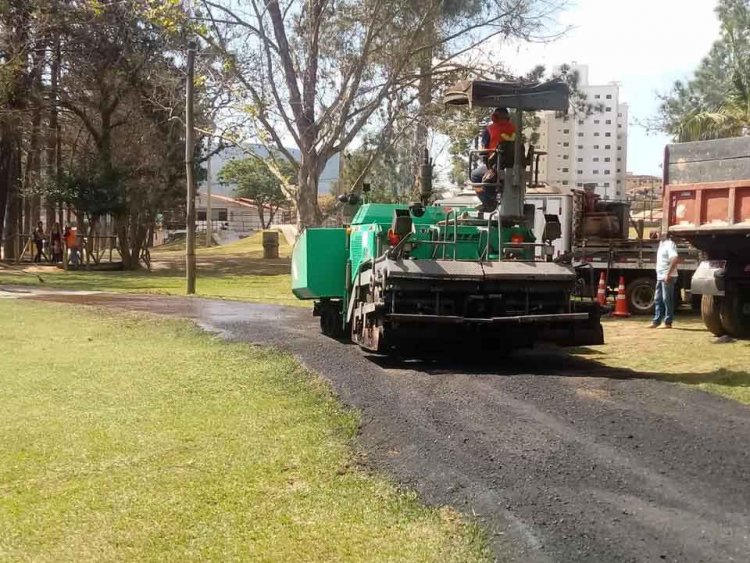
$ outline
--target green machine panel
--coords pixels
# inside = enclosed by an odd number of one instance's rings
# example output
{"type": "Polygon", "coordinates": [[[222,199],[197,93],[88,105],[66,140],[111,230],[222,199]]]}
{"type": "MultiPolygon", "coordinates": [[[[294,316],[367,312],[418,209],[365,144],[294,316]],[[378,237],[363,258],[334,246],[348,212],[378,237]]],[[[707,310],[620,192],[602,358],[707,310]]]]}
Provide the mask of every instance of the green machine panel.
{"type": "Polygon", "coordinates": [[[342,228],[308,228],[301,235],[294,246],[292,258],[292,291],[298,299],[344,298],[345,293],[347,252],[346,229],[342,228]]]}

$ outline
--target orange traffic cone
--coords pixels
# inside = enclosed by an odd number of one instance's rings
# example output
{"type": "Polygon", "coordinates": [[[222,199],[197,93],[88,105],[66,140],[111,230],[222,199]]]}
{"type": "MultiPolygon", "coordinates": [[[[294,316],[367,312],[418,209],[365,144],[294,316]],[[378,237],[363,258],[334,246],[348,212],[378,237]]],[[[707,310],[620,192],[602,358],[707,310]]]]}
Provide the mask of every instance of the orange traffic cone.
{"type": "Polygon", "coordinates": [[[605,275],[603,271],[600,276],[597,293],[596,300],[600,306],[605,306],[607,302],[606,286],[605,275]]]}
{"type": "Polygon", "coordinates": [[[629,311],[626,297],[625,288],[624,277],[620,276],[618,289],[613,316],[620,317],[628,317],[631,315],[629,311]]]}

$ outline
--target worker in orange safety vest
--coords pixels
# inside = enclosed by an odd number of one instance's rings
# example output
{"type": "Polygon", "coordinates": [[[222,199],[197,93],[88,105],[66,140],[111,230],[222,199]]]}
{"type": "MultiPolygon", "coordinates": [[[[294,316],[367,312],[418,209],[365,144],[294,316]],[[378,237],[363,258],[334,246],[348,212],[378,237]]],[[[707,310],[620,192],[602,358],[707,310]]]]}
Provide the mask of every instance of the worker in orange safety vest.
{"type": "MultiPolygon", "coordinates": [[[[499,148],[503,151],[503,143],[515,141],[516,129],[510,118],[507,108],[496,108],[491,115],[491,122],[482,130],[480,146],[483,150],[494,151],[499,148]]],[[[502,183],[502,178],[498,179],[495,169],[497,154],[493,152],[482,158],[479,166],[472,171],[470,176],[472,184],[491,184],[502,183]]],[[[481,202],[483,211],[493,211],[497,205],[497,193],[496,186],[489,185],[479,186],[475,185],[474,189],[481,202]]],[[[500,154],[501,162],[507,162],[508,156],[500,154]]],[[[502,168],[507,168],[503,164],[502,168]]]]}

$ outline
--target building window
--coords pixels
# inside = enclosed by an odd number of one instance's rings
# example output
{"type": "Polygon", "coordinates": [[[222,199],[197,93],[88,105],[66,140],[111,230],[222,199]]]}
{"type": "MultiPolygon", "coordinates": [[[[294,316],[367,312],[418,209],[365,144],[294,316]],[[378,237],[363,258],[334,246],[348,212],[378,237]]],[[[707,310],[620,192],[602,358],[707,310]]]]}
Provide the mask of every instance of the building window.
{"type": "Polygon", "coordinates": [[[610,162],[611,160],[611,158],[609,157],[605,157],[604,161],[606,162],[610,162]]]}
{"type": "Polygon", "coordinates": [[[594,124],[600,124],[600,120],[594,120],[594,124]]]}
{"type": "Polygon", "coordinates": [[[610,125],[612,124],[612,121],[608,119],[608,120],[605,121],[605,124],[610,125]]]}
{"type": "Polygon", "coordinates": [[[621,173],[621,169],[617,169],[617,173],[621,173]]]}
{"type": "Polygon", "coordinates": [[[580,175],[583,174],[583,170],[577,170],[576,173],[580,175]]]}
{"type": "Polygon", "coordinates": [[[580,119],[579,118],[578,123],[579,125],[583,125],[584,124],[584,120],[580,119]]]}
{"type": "Polygon", "coordinates": [[[563,155],[563,159],[566,160],[570,159],[569,158],[569,156],[570,155],[567,154],[563,155]]]}
{"type": "Polygon", "coordinates": [[[563,145],[563,147],[569,147],[569,142],[564,142],[563,145]]]}
{"type": "Polygon", "coordinates": [[[612,110],[612,108],[608,106],[605,109],[606,112],[611,112],[612,110]]]}
{"type": "Polygon", "coordinates": [[[610,187],[610,182],[605,182],[604,185],[604,187],[610,187]]]}
{"type": "Polygon", "coordinates": [[[583,149],[583,145],[577,145],[577,149],[583,149]]]}
{"type": "Polygon", "coordinates": [[[562,172],[567,173],[569,172],[569,169],[567,168],[562,168],[562,172]]]}
{"type": "Polygon", "coordinates": [[[593,160],[593,162],[599,162],[599,157],[594,157],[593,160]]]}
{"type": "Polygon", "coordinates": [[[607,94],[606,97],[606,99],[612,99],[612,95],[611,94],[607,94]]]}
{"type": "Polygon", "coordinates": [[[569,134],[570,130],[569,132],[569,129],[564,129],[563,132],[565,134],[569,134]]]}
{"type": "Polygon", "coordinates": [[[593,174],[599,174],[599,170],[593,170],[593,174]]]}
{"type": "Polygon", "coordinates": [[[621,184],[621,180],[618,179],[617,182],[617,184],[621,184]]]}
{"type": "Polygon", "coordinates": [[[579,132],[578,135],[578,137],[583,137],[584,135],[584,133],[583,132],[579,132]]]}
{"type": "Polygon", "coordinates": [[[610,132],[606,132],[605,135],[607,137],[611,137],[611,133],[610,132]]]}
{"type": "Polygon", "coordinates": [[[594,135],[596,137],[600,136],[600,133],[599,132],[595,132],[594,135]]]}
{"type": "Polygon", "coordinates": [[[605,149],[611,149],[611,145],[605,145],[605,149]]]}
{"type": "Polygon", "coordinates": [[[600,99],[600,95],[598,94],[596,94],[595,97],[595,99],[600,99]]]}
{"type": "Polygon", "coordinates": [[[600,148],[599,145],[594,145],[593,147],[594,149],[598,149],[600,148]]]}
{"type": "Polygon", "coordinates": [[[207,210],[197,210],[196,213],[196,220],[199,221],[206,221],[207,215],[207,210]]]}
{"type": "Polygon", "coordinates": [[[617,150],[620,151],[622,150],[622,146],[618,146],[617,150]]]}
{"type": "Polygon", "coordinates": [[[623,114],[622,113],[618,113],[618,117],[621,118],[623,117],[623,114]]]}
{"type": "Polygon", "coordinates": [[[582,187],[583,185],[583,183],[579,182],[575,185],[578,187],[582,187]]]}
{"type": "Polygon", "coordinates": [[[618,162],[621,162],[622,159],[619,157],[617,159],[618,162]]]}
{"type": "Polygon", "coordinates": [[[604,172],[605,175],[609,175],[610,174],[610,170],[608,169],[607,168],[604,172]]]}
{"type": "Polygon", "coordinates": [[[622,128],[622,124],[618,124],[618,128],[622,128]]]}
{"type": "Polygon", "coordinates": [[[567,180],[563,180],[562,183],[564,185],[568,185],[569,182],[567,180]]]}
{"type": "Polygon", "coordinates": [[[578,163],[579,162],[583,162],[583,158],[582,157],[578,157],[580,158],[577,158],[578,163]]]}

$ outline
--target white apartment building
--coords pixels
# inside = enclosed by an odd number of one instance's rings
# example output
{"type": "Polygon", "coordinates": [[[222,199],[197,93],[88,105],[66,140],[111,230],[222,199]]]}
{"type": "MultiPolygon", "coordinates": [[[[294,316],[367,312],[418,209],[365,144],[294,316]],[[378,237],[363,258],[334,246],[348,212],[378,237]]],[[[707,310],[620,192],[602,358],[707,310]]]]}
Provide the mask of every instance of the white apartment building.
{"type": "Polygon", "coordinates": [[[553,112],[542,112],[537,150],[547,152],[546,156],[540,157],[539,180],[551,185],[573,187],[581,187],[587,183],[595,183],[597,192],[606,199],[623,199],[625,195],[625,183],[627,156],[628,105],[619,101],[619,87],[617,83],[602,85],[591,85],[588,81],[588,66],[576,65],[572,68],[579,73],[579,88],[586,96],[586,102],[595,106],[590,115],[582,115],[572,110],[564,117],[559,117],[553,112]]]}

